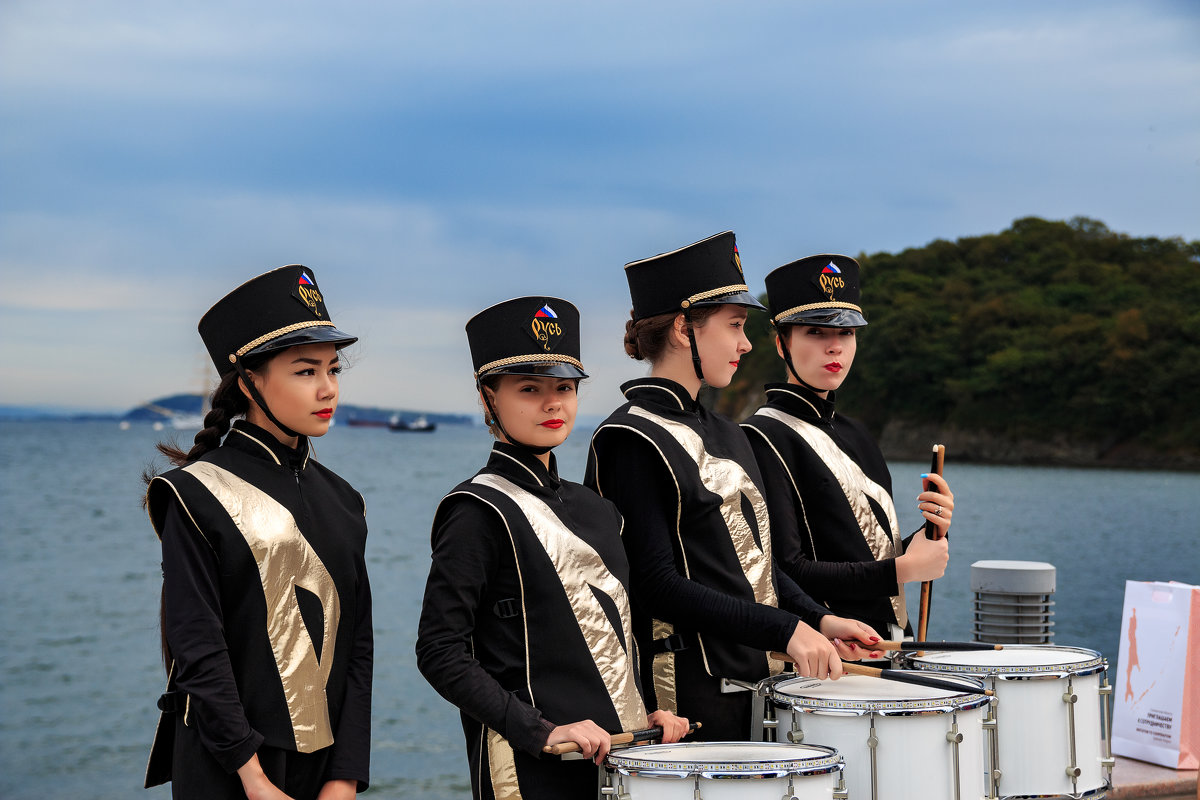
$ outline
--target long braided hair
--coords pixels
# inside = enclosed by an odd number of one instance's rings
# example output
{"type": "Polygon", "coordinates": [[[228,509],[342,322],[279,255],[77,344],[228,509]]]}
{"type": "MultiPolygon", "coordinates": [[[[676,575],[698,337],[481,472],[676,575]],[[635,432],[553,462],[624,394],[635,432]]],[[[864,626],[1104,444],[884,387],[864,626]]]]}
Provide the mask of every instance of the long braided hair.
{"type": "MultiPolygon", "coordinates": [[[[224,376],[210,397],[210,409],[205,416],[202,429],[195,434],[193,446],[185,452],[174,441],[161,441],[156,444],[156,449],[176,467],[181,467],[196,461],[206,453],[219,447],[223,438],[229,431],[233,420],[246,414],[249,408],[249,400],[238,384],[238,375],[235,370],[224,376]]],[[[165,634],[164,613],[165,585],[160,591],[159,623],[162,655],[165,669],[169,672],[173,660],[165,634]]],[[[259,357],[245,360],[246,370],[253,371],[259,369],[276,353],[271,353],[259,357]]],[[[147,487],[158,473],[152,468],[147,468],[143,473],[143,480],[147,487]]],[[[143,508],[147,507],[149,497],[147,493],[142,500],[143,508]]]]}

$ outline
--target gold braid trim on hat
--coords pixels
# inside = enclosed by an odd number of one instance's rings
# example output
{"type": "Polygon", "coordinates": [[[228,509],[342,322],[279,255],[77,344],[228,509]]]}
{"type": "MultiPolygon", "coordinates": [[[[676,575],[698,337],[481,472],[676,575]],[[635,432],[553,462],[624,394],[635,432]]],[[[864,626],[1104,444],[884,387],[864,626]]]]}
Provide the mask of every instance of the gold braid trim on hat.
{"type": "Polygon", "coordinates": [[[718,288],[695,294],[689,297],[681,303],[681,307],[686,308],[699,301],[709,299],[723,295],[745,292],[749,291],[748,285],[742,284],[737,284],[718,288]]]}
{"type": "Polygon", "coordinates": [[[862,313],[862,309],[858,306],[850,303],[840,302],[822,302],[802,305],[791,308],[784,311],[772,318],[772,323],[777,325],[780,320],[804,311],[818,309],[844,309],[851,310],[862,313]]]}
{"type": "Polygon", "coordinates": [[[527,355],[514,356],[490,362],[480,367],[475,373],[477,378],[487,372],[497,368],[516,364],[538,362],[553,362],[570,364],[584,372],[583,364],[573,357],[557,354],[531,354],[527,355]]]}
{"type": "Polygon", "coordinates": [[[292,324],[263,335],[255,339],[237,350],[234,355],[238,357],[243,356],[257,347],[275,338],[295,331],[318,326],[326,326],[333,327],[334,322],[326,320],[315,320],[292,324]]]}

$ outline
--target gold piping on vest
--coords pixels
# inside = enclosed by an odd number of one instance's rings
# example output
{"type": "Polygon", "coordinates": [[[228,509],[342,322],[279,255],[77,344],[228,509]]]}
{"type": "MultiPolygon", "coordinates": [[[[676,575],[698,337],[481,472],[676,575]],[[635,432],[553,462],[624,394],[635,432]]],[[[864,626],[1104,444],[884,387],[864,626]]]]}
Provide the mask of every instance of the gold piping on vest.
{"type": "Polygon", "coordinates": [[[522,796],[517,775],[514,752],[510,743],[497,732],[485,727],[487,739],[487,752],[492,792],[496,800],[521,800],[522,796]]]}
{"type": "Polygon", "coordinates": [[[487,473],[473,477],[472,483],[487,486],[513,499],[531,526],[537,539],[551,560],[606,690],[624,730],[634,730],[645,723],[646,712],[637,687],[631,649],[633,636],[628,596],[624,587],[609,571],[599,553],[572,532],[542,500],[502,476],[487,473]],[[596,591],[605,593],[614,603],[620,616],[625,647],[595,595],[596,591]]]}
{"type": "MultiPolygon", "coordinates": [[[[676,690],[675,653],[669,651],[655,654],[652,660],[652,681],[658,708],[678,714],[678,703],[676,690]]],[[[652,641],[656,642],[675,634],[674,625],[652,618],[652,641]]]]}
{"type": "MultiPolygon", "coordinates": [[[[628,413],[647,419],[662,428],[676,440],[697,466],[700,479],[704,487],[721,498],[720,512],[727,528],[742,571],[756,602],[777,608],[778,601],[772,573],[770,526],[765,499],[740,463],[733,460],[717,457],[708,452],[700,435],[684,424],[654,414],[639,406],[632,406],[628,413]],[[759,541],[755,542],[754,533],[742,510],[743,498],[749,501],[757,526],[759,541]]],[[[772,674],[782,671],[783,663],[768,659],[772,674]]],[[[706,671],[712,674],[705,655],[706,671]]],[[[703,653],[703,636],[699,635],[700,644],[703,653]]]]}
{"type": "Polygon", "coordinates": [[[331,745],[334,741],[325,689],[334,659],[336,633],[340,617],[340,600],[332,579],[323,563],[299,530],[291,513],[270,495],[228,471],[202,460],[182,468],[200,481],[222,505],[248,544],[258,567],[267,609],[267,632],[282,684],[297,750],[306,754],[331,745]],[[296,586],[311,591],[320,599],[323,615],[322,649],[320,661],[302,618],[296,596],[296,586]]]}
{"type": "MultiPolygon", "coordinates": [[[[774,408],[762,408],[755,414],[776,420],[791,429],[808,444],[832,472],[849,504],[864,538],[876,561],[901,555],[902,547],[897,516],[892,498],[884,488],[869,478],[855,462],[837,446],[828,435],[813,425],[774,408]],[[883,510],[887,518],[887,530],[877,519],[867,499],[874,499],[883,510]]],[[[908,623],[903,584],[898,584],[898,594],[890,598],[897,624],[902,628],[908,623]]]]}

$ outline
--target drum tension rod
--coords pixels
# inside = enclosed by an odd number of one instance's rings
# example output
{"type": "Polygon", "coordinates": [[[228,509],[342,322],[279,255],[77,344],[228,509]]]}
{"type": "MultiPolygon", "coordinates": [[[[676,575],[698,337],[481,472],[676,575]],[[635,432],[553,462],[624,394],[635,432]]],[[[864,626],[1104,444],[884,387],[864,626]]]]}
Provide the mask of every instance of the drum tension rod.
{"type": "Polygon", "coordinates": [[[1108,783],[1111,787],[1112,770],[1115,765],[1115,759],[1112,754],[1111,743],[1110,701],[1113,691],[1107,676],[1107,664],[1105,664],[1105,670],[1103,674],[1103,683],[1099,690],[1102,722],[1102,740],[1104,747],[1100,764],[1105,768],[1108,783]]]}
{"type": "Polygon", "coordinates": [[[867,742],[870,753],[871,798],[871,800],[878,800],[877,751],[879,740],[875,730],[875,712],[870,713],[870,723],[869,736],[867,742]]]}
{"type": "MultiPolygon", "coordinates": [[[[989,699],[987,714],[981,724],[985,734],[988,750],[989,759],[992,769],[987,773],[987,793],[986,800],[998,800],[998,786],[1002,773],[999,767],[998,740],[998,725],[996,715],[996,707],[999,701],[998,694],[989,699]]],[[[996,689],[995,676],[991,677],[991,685],[994,691],[996,689]]]]}
{"type": "Polygon", "coordinates": [[[952,754],[954,789],[954,794],[955,800],[961,800],[961,778],[960,769],[959,746],[964,738],[963,734],[959,731],[957,720],[957,714],[952,714],[952,726],[946,735],[947,742],[951,744],[952,754]]]}
{"type": "Polygon", "coordinates": [[[1073,692],[1072,678],[1068,677],[1067,691],[1062,696],[1063,702],[1067,705],[1068,717],[1070,756],[1070,762],[1066,769],[1066,775],[1071,779],[1073,794],[1078,792],[1077,782],[1081,772],[1077,762],[1075,726],[1075,705],[1078,700],[1077,694],[1073,692]]]}

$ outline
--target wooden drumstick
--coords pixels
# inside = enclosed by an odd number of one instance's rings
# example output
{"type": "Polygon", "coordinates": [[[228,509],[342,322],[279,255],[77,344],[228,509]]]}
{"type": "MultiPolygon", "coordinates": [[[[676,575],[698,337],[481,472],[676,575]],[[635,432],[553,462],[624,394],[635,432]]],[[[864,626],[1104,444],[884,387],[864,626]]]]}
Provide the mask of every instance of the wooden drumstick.
{"type": "MultiPolygon", "coordinates": [[[[881,678],[882,679],[940,689],[957,693],[972,693],[993,696],[994,692],[934,677],[912,670],[901,670],[871,667],[851,662],[842,661],[842,671],[850,674],[881,678]]],[[[776,660],[794,663],[794,659],[785,653],[771,652],[770,657],[776,660]]]]}
{"type": "MultiPolygon", "coordinates": [[[[610,746],[629,744],[662,738],[663,730],[660,726],[646,729],[629,732],[624,732],[611,735],[610,740],[610,746]]],[[[574,752],[579,752],[581,749],[578,743],[572,741],[557,744],[544,746],[543,752],[550,754],[559,755],[574,752]]],[[[692,733],[702,727],[702,722],[694,722],[689,725],[688,734],[692,733]]]]}
{"type": "Polygon", "coordinates": [[[940,651],[963,651],[1004,650],[1004,645],[976,642],[917,641],[880,641],[870,645],[851,640],[861,648],[873,650],[896,651],[917,651],[921,650],[940,651]]]}
{"type": "MultiPolygon", "coordinates": [[[[922,641],[926,640],[932,597],[932,580],[921,582],[919,605],[919,614],[916,638],[922,641]]],[[[944,467],[945,447],[939,443],[932,446],[932,460],[930,473],[942,475],[944,467]]],[[[937,528],[932,521],[926,520],[924,531],[925,537],[929,539],[941,539],[937,528]]],[[[922,651],[918,651],[918,655],[923,655],[922,651]]]]}

